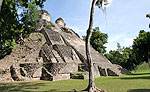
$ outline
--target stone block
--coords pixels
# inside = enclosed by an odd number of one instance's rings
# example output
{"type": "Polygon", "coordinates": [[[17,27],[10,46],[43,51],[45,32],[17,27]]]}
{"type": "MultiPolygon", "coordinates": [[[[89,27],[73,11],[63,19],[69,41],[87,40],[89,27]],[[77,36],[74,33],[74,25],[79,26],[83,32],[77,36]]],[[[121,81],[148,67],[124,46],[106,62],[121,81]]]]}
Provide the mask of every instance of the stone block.
{"type": "Polygon", "coordinates": [[[28,81],[39,80],[41,76],[42,71],[41,70],[42,65],[38,63],[20,63],[22,64],[18,63],[20,64],[15,64],[10,67],[11,77],[14,79],[12,80],[19,81],[28,81]]]}
{"type": "Polygon", "coordinates": [[[43,65],[46,70],[53,75],[60,74],[65,74],[75,72],[79,71],[78,70],[78,64],[76,63],[46,63],[43,65]]]}
{"type": "Polygon", "coordinates": [[[65,80],[71,79],[70,78],[70,74],[57,74],[55,77],[54,75],[52,81],[65,80]]]}
{"type": "Polygon", "coordinates": [[[65,45],[65,44],[62,37],[61,36],[58,32],[54,31],[50,28],[43,28],[41,31],[44,35],[47,42],[53,45],[58,44],[60,44],[65,45]]]}
{"type": "Polygon", "coordinates": [[[89,79],[89,73],[70,73],[70,78],[73,79],[89,79]]]}
{"type": "Polygon", "coordinates": [[[47,80],[52,81],[65,80],[70,79],[70,74],[56,74],[54,75],[48,72],[47,70],[43,68],[42,71],[41,81],[42,80],[47,80]]]}

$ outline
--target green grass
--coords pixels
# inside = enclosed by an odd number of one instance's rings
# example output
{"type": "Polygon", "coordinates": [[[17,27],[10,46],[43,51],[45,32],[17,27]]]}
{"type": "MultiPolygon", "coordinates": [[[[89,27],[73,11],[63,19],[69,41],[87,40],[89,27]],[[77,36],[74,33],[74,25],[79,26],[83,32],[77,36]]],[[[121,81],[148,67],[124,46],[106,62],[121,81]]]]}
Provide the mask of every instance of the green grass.
{"type": "MultiPolygon", "coordinates": [[[[146,64],[141,66],[137,69],[137,71],[130,75],[124,75],[117,77],[118,76],[100,77],[95,79],[96,83],[96,86],[101,89],[107,90],[109,92],[150,92],[150,75],[149,68],[144,69],[143,66],[144,68],[146,64]]],[[[0,83],[0,92],[57,92],[70,91],[74,89],[78,90],[78,91],[82,90],[86,88],[88,84],[88,80],[70,79],[72,80],[54,81],[55,82],[49,81],[45,81],[27,82],[15,82],[9,83],[11,82],[4,83],[0,83]]]]}
{"type": "Polygon", "coordinates": [[[143,64],[139,65],[135,71],[132,72],[134,73],[139,72],[137,73],[141,72],[143,73],[144,72],[150,72],[150,69],[148,64],[144,62],[143,64]]]}
{"type": "MultiPolygon", "coordinates": [[[[20,82],[4,83],[0,83],[0,92],[23,92],[42,91],[54,92],[61,91],[72,91],[70,90],[75,89],[79,91],[82,90],[87,87],[88,81],[89,80],[66,80],[62,81],[54,81],[56,82],[49,81],[45,81],[27,82],[20,82]]],[[[136,74],[129,75],[125,75],[118,77],[108,76],[110,77],[104,77],[96,78],[96,85],[98,88],[107,90],[109,92],[150,92],[150,73],[134,73],[136,74]]]]}

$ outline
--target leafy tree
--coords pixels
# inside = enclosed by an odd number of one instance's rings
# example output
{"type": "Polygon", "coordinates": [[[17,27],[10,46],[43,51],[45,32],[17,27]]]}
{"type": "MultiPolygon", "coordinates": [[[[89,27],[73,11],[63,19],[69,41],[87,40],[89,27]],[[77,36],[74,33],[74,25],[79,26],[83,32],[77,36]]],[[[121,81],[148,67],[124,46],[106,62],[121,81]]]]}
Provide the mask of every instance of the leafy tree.
{"type": "Polygon", "coordinates": [[[121,53],[123,53],[124,47],[121,47],[120,43],[117,43],[117,51],[121,53]]]}
{"type": "Polygon", "coordinates": [[[133,50],[136,56],[137,63],[139,64],[145,61],[145,62],[149,63],[150,66],[150,32],[147,32],[143,30],[142,29],[139,33],[139,36],[135,39],[134,40],[133,47],[132,45],[133,49],[133,50]]]}
{"type": "Polygon", "coordinates": [[[123,61],[120,65],[125,68],[129,70],[133,70],[136,69],[137,65],[138,65],[135,55],[135,53],[134,53],[132,48],[130,47],[126,47],[125,49],[124,47],[123,54],[123,61]]]}
{"type": "Polygon", "coordinates": [[[103,55],[106,51],[106,46],[103,45],[107,43],[107,41],[108,35],[104,33],[102,33],[98,30],[100,30],[99,27],[97,27],[93,29],[92,35],[90,39],[90,42],[94,49],[98,51],[99,53],[103,53],[103,55]]]}
{"type": "MultiPolygon", "coordinates": [[[[120,65],[123,67],[129,69],[127,70],[132,70],[134,69],[140,64],[144,62],[145,62],[149,63],[149,67],[150,67],[150,32],[146,32],[143,30],[142,29],[139,33],[139,36],[135,39],[134,40],[132,47],[133,48],[126,47],[128,48],[124,48],[124,46],[122,49],[119,43],[117,43],[117,47],[118,47],[116,51],[114,50],[115,51],[111,51],[108,53],[104,55],[112,62],[112,63],[120,65]]],[[[150,14],[147,14],[146,17],[149,18],[150,18],[150,14]]]]}
{"type": "MultiPolygon", "coordinates": [[[[99,27],[95,27],[92,32],[91,38],[90,39],[90,43],[94,49],[98,51],[100,53],[104,54],[106,51],[106,46],[103,45],[107,43],[108,35],[104,33],[101,33],[99,27]]],[[[86,38],[86,36],[82,36],[83,40],[87,39],[86,38]]]]}
{"type": "Polygon", "coordinates": [[[15,45],[17,41],[26,37],[34,30],[36,22],[38,19],[38,7],[43,7],[43,4],[45,0],[4,0],[2,4],[0,15],[0,58],[4,57],[5,55],[9,54],[15,45]],[[17,13],[20,12],[22,13],[17,13]]]}
{"type": "Polygon", "coordinates": [[[97,92],[99,89],[96,88],[95,83],[94,77],[94,73],[93,66],[94,68],[93,63],[91,60],[91,56],[89,48],[90,48],[90,39],[92,32],[93,23],[94,11],[95,5],[96,3],[98,7],[99,5],[99,9],[100,8],[104,5],[108,4],[108,1],[106,0],[92,0],[91,10],[90,14],[90,18],[89,25],[86,36],[86,52],[87,60],[89,68],[89,84],[87,88],[84,90],[91,92],[97,92]]]}
{"type": "MultiPolygon", "coordinates": [[[[120,64],[123,64],[121,63],[125,61],[123,60],[124,58],[123,59],[124,52],[124,47],[121,47],[120,43],[117,43],[117,50],[113,50],[112,52],[112,50],[108,52],[110,53],[104,55],[108,58],[106,59],[108,59],[114,64],[122,65],[120,64]]],[[[124,54],[127,55],[127,54],[128,53],[124,54]]]]}
{"type": "Polygon", "coordinates": [[[123,56],[119,51],[114,51],[116,50],[112,51],[113,50],[109,51],[109,54],[105,54],[105,55],[107,58],[108,59],[114,64],[116,64],[121,65],[121,64],[123,61],[122,55],[123,56]]]}
{"type": "Polygon", "coordinates": [[[121,47],[119,43],[117,43],[117,50],[109,51],[109,53],[105,54],[106,57],[109,61],[110,59],[110,62],[114,63],[112,64],[117,64],[123,67],[124,68],[129,69],[127,70],[131,70],[135,69],[138,64],[136,60],[135,55],[132,48],[130,47],[128,47],[124,48],[126,47],[121,47]]]}

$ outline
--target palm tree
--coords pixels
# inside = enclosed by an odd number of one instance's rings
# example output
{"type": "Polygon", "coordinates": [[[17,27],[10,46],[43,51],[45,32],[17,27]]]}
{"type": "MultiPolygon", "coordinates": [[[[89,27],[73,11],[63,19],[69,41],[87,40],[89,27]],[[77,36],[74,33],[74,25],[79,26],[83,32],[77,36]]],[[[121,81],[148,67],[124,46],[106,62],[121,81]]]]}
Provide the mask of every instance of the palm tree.
{"type": "Polygon", "coordinates": [[[90,48],[90,39],[92,32],[93,23],[94,11],[95,6],[96,4],[99,8],[103,8],[102,7],[107,5],[108,4],[109,4],[108,0],[92,0],[91,10],[90,15],[89,27],[87,31],[86,40],[86,55],[89,68],[89,83],[88,87],[83,91],[94,92],[106,92],[101,90],[97,88],[96,88],[95,84],[94,75],[93,63],[91,59],[90,48]]]}

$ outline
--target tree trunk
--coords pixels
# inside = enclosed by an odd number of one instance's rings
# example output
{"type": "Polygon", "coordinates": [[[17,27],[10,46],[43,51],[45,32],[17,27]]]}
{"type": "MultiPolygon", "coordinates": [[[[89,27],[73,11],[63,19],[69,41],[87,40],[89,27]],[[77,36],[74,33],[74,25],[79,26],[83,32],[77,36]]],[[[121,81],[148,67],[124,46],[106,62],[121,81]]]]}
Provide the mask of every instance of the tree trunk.
{"type": "Polygon", "coordinates": [[[150,58],[148,58],[148,63],[150,69],[150,58]]]}
{"type": "Polygon", "coordinates": [[[88,87],[83,91],[94,92],[107,92],[107,91],[96,88],[95,84],[94,75],[94,66],[91,58],[90,49],[90,36],[91,38],[93,24],[94,12],[95,5],[97,0],[92,0],[91,10],[90,15],[89,27],[87,31],[86,40],[86,45],[85,43],[86,47],[86,55],[89,68],[89,83],[88,87]]]}
{"type": "Polygon", "coordinates": [[[149,42],[148,44],[148,63],[150,69],[150,51],[149,42]]]}
{"type": "Polygon", "coordinates": [[[98,90],[95,85],[94,74],[93,66],[94,68],[93,63],[91,59],[90,48],[90,39],[92,32],[93,23],[94,11],[96,0],[93,0],[92,3],[90,15],[89,27],[87,31],[86,40],[86,52],[87,60],[89,68],[89,83],[88,87],[83,91],[94,92],[98,92],[95,90],[98,90]]]}
{"type": "Polygon", "coordinates": [[[1,8],[3,1],[4,0],[1,0],[0,3],[0,11],[1,13],[1,8]]]}
{"type": "Polygon", "coordinates": [[[87,60],[89,67],[89,80],[88,91],[91,92],[92,92],[92,91],[95,87],[94,73],[93,68],[93,63],[91,59],[90,48],[90,38],[92,33],[93,21],[94,15],[94,11],[96,0],[93,0],[92,3],[90,15],[89,27],[87,31],[87,35],[86,38],[87,36],[86,41],[86,52],[87,60]]]}

